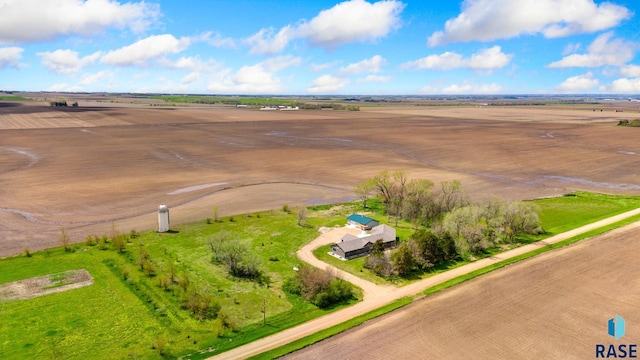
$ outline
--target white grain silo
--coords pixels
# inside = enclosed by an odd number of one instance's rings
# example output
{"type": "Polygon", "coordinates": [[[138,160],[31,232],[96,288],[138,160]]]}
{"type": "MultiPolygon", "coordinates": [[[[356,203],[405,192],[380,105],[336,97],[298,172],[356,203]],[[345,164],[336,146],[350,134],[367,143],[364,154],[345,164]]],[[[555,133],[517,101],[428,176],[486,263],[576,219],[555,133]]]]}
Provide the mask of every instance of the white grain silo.
{"type": "Polygon", "coordinates": [[[163,204],[158,207],[158,232],[168,232],[170,224],[169,219],[169,210],[167,206],[163,204]]]}

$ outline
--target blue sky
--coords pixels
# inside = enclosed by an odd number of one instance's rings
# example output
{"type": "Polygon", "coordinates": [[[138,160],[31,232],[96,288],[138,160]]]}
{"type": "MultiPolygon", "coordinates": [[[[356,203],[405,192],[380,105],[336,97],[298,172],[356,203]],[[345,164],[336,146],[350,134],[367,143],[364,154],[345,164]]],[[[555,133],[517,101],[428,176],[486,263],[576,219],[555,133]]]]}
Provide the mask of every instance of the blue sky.
{"type": "Polygon", "coordinates": [[[637,16],[638,2],[631,0],[476,0],[454,1],[292,1],[222,0],[218,1],[172,0],[161,1],[79,0],[1,0],[0,5],[0,89],[24,91],[142,92],[220,94],[373,95],[613,93],[618,94],[640,94],[640,28],[637,16]]]}

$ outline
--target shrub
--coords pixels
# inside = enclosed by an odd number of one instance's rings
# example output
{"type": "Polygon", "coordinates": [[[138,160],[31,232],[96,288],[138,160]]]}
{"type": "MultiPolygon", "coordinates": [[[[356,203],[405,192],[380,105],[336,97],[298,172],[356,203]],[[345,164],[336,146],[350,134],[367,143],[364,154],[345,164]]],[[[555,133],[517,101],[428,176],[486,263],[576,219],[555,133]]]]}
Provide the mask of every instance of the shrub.
{"type": "Polygon", "coordinates": [[[195,318],[201,321],[209,319],[215,319],[218,315],[221,309],[221,305],[214,299],[212,295],[199,291],[192,287],[186,293],[182,301],[182,307],[189,310],[195,318]]]}
{"type": "Polygon", "coordinates": [[[260,262],[258,258],[250,252],[250,248],[245,242],[231,239],[229,233],[225,231],[221,231],[212,237],[208,243],[213,253],[212,262],[225,264],[231,274],[237,277],[252,279],[259,279],[263,277],[263,273],[260,267],[260,262]]]}
{"type": "Polygon", "coordinates": [[[283,290],[296,295],[300,295],[315,305],[321,308],[325,308],[348,300],[353,298],[352,285],[342,279],[334,277],[334,275],[316,268],[304,267],[297,272],[296,276],[285,280],[283,284],[283,290]]]}
{"type": "Polygon", "coordinates": [[[99,239],[97,235],[87,235],[86,239],[85,240],[85,244],[88,246],[93,246],[97,245],[99,239]]]}
{"type": "Polygon", "coordinates": [[[27,257],[32,257],[32,253],[30,252],[29,248],[25,248],[24,251],[24,255],[27,257]]]}

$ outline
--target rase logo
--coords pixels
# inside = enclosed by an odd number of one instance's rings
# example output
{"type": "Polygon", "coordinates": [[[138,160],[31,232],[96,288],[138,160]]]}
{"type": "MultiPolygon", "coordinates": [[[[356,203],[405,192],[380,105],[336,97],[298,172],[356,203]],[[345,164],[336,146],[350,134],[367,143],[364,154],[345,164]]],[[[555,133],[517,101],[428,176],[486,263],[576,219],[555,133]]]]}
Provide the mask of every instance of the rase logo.
{"type": "Polygon", "coordinates": [[[625,322],[623,318],[618,315],[615,316],[615,317],[608,320],[608,334],[613,337],[617,340],[624,336],[625,334],[625,322]]]}
{"type": "MultiPolygon", "coordinates": [[[[595,353],[596,351],[596,358],[637,358],[637,344],[618,344],[617,346],[613,344],[596,344],[595,353]]],[[[615,315],[615,317],[608,320],[607,334],[618,340],[625,335],[625,328],[626,326],[625,321],[620,315],[615,315]]]]}

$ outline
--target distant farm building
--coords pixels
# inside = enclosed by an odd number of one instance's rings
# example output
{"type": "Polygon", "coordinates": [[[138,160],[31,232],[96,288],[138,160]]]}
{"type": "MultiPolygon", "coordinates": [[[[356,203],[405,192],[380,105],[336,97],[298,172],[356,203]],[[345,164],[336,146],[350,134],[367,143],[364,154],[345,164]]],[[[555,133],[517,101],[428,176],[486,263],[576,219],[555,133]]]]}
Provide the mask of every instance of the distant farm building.
{"type": "Polygon", "coordinates": [[[396,232],[394,228],[384,224],[382,225],[378,225],[372,228],[370,234],[362,236],[357,236],[350,234],[345,234],[341,239],[341,241],[336,243],[331,246],[332,253],[337,256],[347,260],[367,255],[372,251],[373,245],[376,241],[381,240],[386,248],[391,248],[396,246],[396,232]]]}
{"type": "Polygon", "coordinates": [[[359,214],[353,214],[347,217],[347,225],[351,225],[356,227],[362,230],[370,230],[374,227],[380,224],[375,220],[359,214]]]}

